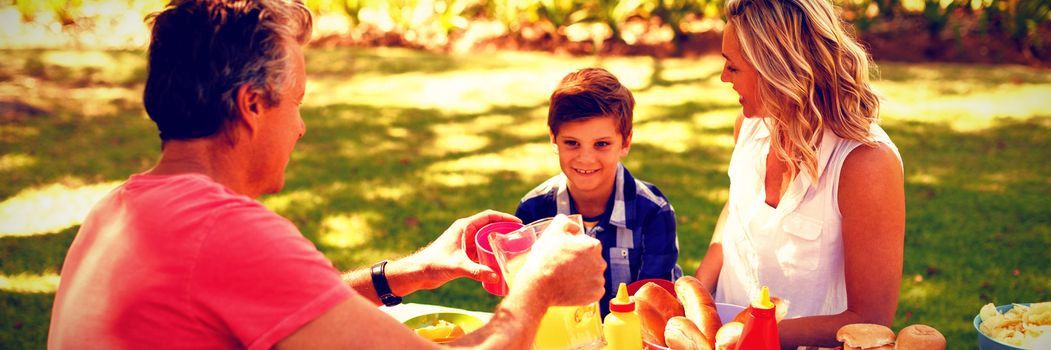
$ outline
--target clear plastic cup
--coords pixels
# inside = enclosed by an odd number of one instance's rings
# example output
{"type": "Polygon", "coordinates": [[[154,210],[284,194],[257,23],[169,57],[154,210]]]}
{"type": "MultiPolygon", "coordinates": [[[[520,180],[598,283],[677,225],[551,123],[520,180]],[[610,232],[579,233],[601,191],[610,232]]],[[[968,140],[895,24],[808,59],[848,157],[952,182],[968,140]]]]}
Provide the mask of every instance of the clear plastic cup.
{"type": "MultiPolygon", "coordinates": [[[[581,306],[559,306],[549,307],[541,321],[534,342],[534,350],[590,349],[600,349],[605,343],[602,336],[601,319],[597,301],[581,306]]],[[[552,219],[548,218],[536,221],[510,233],[499,235],[490,235],[491,247],[498,261],[508,287],[514,284],[515,275],[525,263],[533,245],[550,224],[552,219]]],[[[581,215],[569,215],[570,221],[578,225],[583,230],[581,215]]]]}
{"type": "Polygon", "coordinates": [[[503,276],[503,273],[492,250],[489,237],[495,235],[510,233],[523,227],[521,223],[506,221],[508,222],[497,222],[488,224],[477,231],[474,238],[478,256],[478,262],[492,269],[500,277],[499,281],[490,283],[484,282],[482,284],[485,289],[492,294],[499,296],[506,296],[508,289],[503,276]]]}

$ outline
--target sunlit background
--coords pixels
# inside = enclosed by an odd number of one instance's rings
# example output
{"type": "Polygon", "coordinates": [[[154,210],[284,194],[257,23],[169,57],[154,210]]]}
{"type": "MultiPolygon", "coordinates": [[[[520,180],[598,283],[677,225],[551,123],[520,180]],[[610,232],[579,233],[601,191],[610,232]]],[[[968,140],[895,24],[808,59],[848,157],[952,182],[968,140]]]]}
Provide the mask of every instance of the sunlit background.
{"type": "MultiPolygon", "coordinates": [[[[284,191],[259,200],[294,223],[342,270],[410,253],[428,243],[455,219],[488,208],[512,212],[523,193],[560,170],[547,138],[545,121],[548,95],[564,74],[588,66],[606,67],[634,92],[637,101],[634,144],[625,164],[637,177],[657,184],[676,207],[681,248],[679,263],[691,274],[702,257],[727,191],[726,168],[733,143],[732,122],[739,109],[735,93],[718,79],[723,59],[711,54],[659,59],[657,55],[571,55],[560,50],[516,51],[487,46],[513,30],[522,38],[560,32],[565,47],[590,42],[593,49],[672,40],[678,30],[692,36],[721,30],[717,2],[681,2],[693,6],[677,28],[639,24],[640,18],[654,16],[651,1],[620,1],[621,44],[610,43],[614,25],[582,15],[593,2],[575,0],[559,26],[551,27],[556,16],[538,16],[539,1],[419,1],[310,1],[317,16],[316,40],[307,51],[309,83],[302,111],[309,129],[292,156],[284,191]],[[398,33],[400,48],[360,44],[384,32],[398,33]]],[[[1051,301],[1051,151],[1051,70],[1026,65],[879,61],[875,85],[882,98],[882,123],[901,150],[905,164],[908,205],[905,272],[895,329],[914,323],[932,324],[949,337],[953,348],[973,348],[975,335],[969,323],[983,303],[1051,301]]],[[[147,33],[142,17],[162,7],[161,1],[6,1],[0,4],[0,206],[0,348],[42,348],[66,250],[93,204],[132,174],[150,168],[159,154],[158,134],[141,107],[147,33]]],[[[471,281],[456,281],[438,290],[417,293],[406,300],[487,311],[499,301],[471,281]]],[[[856,21],[883,17],[878,1],[838,1],[856,21]]],[[[899,19],[930,6],[946,11],[956,2],[901,1],[896,13],[899,19]]],[[[979,14],[1006,1],[969,1],[979,14]]],[[[1036,12],[1036,29],[1046,27],[1047,12],[1036,12]]]]}

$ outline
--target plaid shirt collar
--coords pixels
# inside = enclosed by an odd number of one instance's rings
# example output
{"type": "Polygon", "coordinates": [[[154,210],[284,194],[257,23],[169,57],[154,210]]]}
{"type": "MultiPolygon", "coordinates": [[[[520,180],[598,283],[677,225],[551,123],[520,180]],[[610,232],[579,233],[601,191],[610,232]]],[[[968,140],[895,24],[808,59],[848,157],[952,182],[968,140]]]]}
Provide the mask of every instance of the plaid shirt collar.
{"type": "MultiPolygon", "coordinates": [[[[635,180],[620,162],[617,164],[616,177],[614,191],[615,198],[612,211],[610,214],[609,223],[617,227],[628,228],[628,213],[634,213],[634,207],[635,191],[629,191],[627,199],[625,196],[625,184],[631,184],[633,189],[635,180]]],[[[569,193],[567,183],[567,179],[563,173],[555,185],[557,213],[567,215],[571,214],[571,207],[569,193]]]]}

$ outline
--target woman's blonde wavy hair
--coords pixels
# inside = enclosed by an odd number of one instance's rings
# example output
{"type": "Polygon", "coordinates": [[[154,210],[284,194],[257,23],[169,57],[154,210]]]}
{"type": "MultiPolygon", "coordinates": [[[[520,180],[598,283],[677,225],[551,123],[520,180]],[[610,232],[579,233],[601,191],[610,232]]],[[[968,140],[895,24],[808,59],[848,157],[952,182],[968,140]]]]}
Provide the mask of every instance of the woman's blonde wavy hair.
{"type": "Polygon", "coordinates": [[[764,118],[771,132],[773,149],[780,158],[786,160],[791,174],[797,174],[805,168],[816,182],[818,172],[817,152],[823,132],[827,128],[841,138],[859,141],[871,146],[876,143],[869,138],[869,126],[878,120],[879,100],[869,84],[870,67],[875,67],[866,51],[847,30],[848,26],[838,16],[829,0],[727,0],[725,7],[728,22],[733,24],[745,59],[754,66],[760,76],[758,87],[759,100],[771,118],[764,118]]]}

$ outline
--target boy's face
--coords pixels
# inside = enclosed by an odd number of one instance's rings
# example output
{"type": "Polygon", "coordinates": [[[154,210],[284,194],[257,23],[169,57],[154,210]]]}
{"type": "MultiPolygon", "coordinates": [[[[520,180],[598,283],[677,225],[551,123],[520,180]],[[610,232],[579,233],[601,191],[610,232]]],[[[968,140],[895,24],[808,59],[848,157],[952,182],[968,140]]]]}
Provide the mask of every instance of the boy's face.
{"type": "Polygon", "coordinates": [[[570,189],[576,195],[586,196],[602,194],[611,191],[616,175],[617,165],[621,158],[627,155],[630,147],[631,134],[623,138],[613,117],[601,116],[564,123],[559,128],[558,135],[552,135],[552,142],[556,145],[561,169],[568,179],[570,189]]]}

